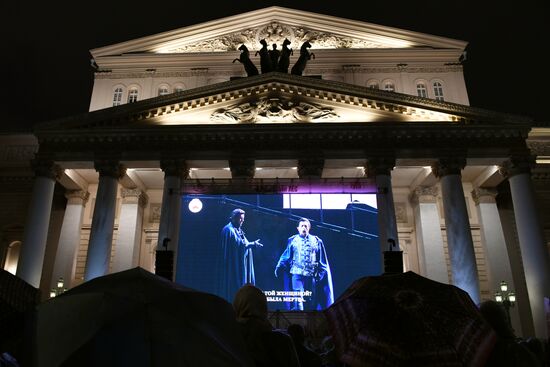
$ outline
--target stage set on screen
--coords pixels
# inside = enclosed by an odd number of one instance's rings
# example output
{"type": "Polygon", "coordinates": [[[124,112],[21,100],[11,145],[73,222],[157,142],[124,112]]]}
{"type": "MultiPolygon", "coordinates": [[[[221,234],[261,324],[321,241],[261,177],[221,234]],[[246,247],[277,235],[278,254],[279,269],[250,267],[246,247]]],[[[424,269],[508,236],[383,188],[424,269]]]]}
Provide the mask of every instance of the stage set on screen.
{"type": "Polygon", "coordinates": [[[265,292],[271,310],[320,310],[327,307],[357,278],[367,275],[379,275],[382,271],[379,252],[376,199],[376,194],[338,193],[310,194],[255,194],[233,195],[183,195],[182,200],[182,210],[178,252],[176,281],[189,287],[217,294],[231,302],[237,289],[244,283],[254,283],[265,292]]]}

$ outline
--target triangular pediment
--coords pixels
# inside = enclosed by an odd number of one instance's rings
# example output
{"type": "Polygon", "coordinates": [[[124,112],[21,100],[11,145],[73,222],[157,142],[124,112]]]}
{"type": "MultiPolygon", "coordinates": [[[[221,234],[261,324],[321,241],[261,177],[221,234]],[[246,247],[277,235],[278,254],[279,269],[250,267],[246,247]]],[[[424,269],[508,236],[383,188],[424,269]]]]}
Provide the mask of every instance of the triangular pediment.
{"type": "Polygon", "coordinates": [[[170,54],[208,52],[222,52],[235,51],[242,43],[252,50],[260,48],[260,39],[266,39],[269,44],[274,43],[281,44],[285,37],[292,42],[291,47],[297,48],[306,40],[313,44],[313,49],[365,49],[376,48],[389,49],[412,48],[453,49],[462,51],[467,42],[368,23],[309,12],[274,6],[220,19],[178,29],[154,35],[91,50],[92,55],[96,58],[115,55],[135,53],[166,53],[170,54]]]}
{"type": "Polygon", "coordinates": [[[525,122],[524,118],[410,95],[371,89],[339,82],[273,72],[220,83],[93,112],[43,124],[38,127],[38,131],[94,129],[158,127],[165,126],[231,125],[246,124],[333,123],[356,123],[365,124],[386,122],[412,124],[420,122],[465,124],[488,123],[525,122]]]}

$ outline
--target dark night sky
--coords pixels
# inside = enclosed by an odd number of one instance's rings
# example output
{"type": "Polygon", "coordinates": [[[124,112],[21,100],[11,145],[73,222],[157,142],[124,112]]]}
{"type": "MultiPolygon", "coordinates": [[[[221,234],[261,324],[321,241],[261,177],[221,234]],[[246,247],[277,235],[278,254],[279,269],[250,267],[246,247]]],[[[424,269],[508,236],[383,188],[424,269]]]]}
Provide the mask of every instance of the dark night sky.
{"type": "Polygon", "coordinates": [[[36,123],[87,111],[93,82],[89,50],[198,23],[275,5],[325,14],[436,35],[467,41],[467,59],[464,65],[466,82],[472,106],[533,117],[540,125],[547,125],[550,120],[544,114],[544,108],[548,103],[547,81],[549,68],[541,53],[549,46],[550,22],[540,0],[514,2],[422,0],[392,1],[284,1],[274,2],[261,0],[224,2],[219,5],[203,1],[172,1],[158,0],[153,2],[96,0],[85,2],[42,1],[35,4],[17,1],[5,1],[0,7],[4,37],[2,64],[2,110],[5,116],[0,124],[0,130],[26,130],[36,123]],[[347,4],[338,9],[334,4],[347,4]]]}

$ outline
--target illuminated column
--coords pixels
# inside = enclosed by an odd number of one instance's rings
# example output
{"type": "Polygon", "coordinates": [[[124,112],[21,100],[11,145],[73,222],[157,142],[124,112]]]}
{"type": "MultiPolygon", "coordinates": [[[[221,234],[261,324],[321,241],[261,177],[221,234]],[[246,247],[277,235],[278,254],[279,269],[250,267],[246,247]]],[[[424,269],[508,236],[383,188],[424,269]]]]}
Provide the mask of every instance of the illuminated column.
{"type": "MultiPolygon", "coordinates": [[[[480,225],[481,235],[481,242],[484,249],[488,275],[489,287],[492,292],[499,290],[501,281],[506,281],[511,289],[516,289],[513,278],[503,230],[496,202],[497,189],[475,188],[472,192],[472,197],[476,205],[480,225]]],[[[515,307],[511,315],[515,331],[520,331],[519,319],[515,307]]]]}
{"type": "Polygon", "coordinates": [[[117,195],[118,181],[125,173],[125,169],[116,160],[100,160],[95,162],[95,168],[99,173],[99,180],[95,204],[92,221],[84,279],[86,281],[108,274],[110,262],[116,207],[116,199],[117,195]]]}
{"type": "Polygon", "coordinates": [[[76,259],[81,236],[81,230],[85,206],[89,197],[89,192],[80,190],[71,190],[64,193],[67,200],[60,236],[55,259],[54,268],[52,273],[51,288],[55,288],[60,277],[64,278],[64,284],[68,289],[72,286],[75,274],[76,263],[76,259]]]}
{"type": "Polygon", "coordinates": [[[444,283],[449,283],[448,272],[444,251],[444,245],[441,230],[440,221],[440,217],[437,205],[437,196],[438,190],[436,186],[422,186],[415,189],[411,194],[410,200],[414,208],[416,233],[418,246],[420,268],[423,276],[444,283]]]}
{"type": "Polygon", "coordinates": [[[56,179],[59,178],[60,168],[51,161],[47,160],[33,160],[33,167],[36,176],[31,197],[23,238],[16,275],[38,289],[41,278],[49,225],[54,190],[56,179]]]}
{"type": "Polygon", "coordinates": [[[530,175],[530,167],[532,160],[528,157],[514,157],[503,166],[501,171],[508,179],[511,193],[518,236],[529,297],[535,328],[536,336],[544,339],[548,338],[547,322],[544,305],[544,297],[550,297],[550,268],[547,248],[542,231],[535,201],[536,201],[530,175]]]}
{"type": "Polygon", "coordinates": [[[390,250],[388,240],[393,239],[397,245],[399,244],[398,237],[397,226],[391,181],[391,172],[395,164],[395,159],[391,158],[370,158],[367,163],[367,172],[368,176],[375,179],[377,190],[377,199],[378,213],[379,233],[381,256],[383,259],[383,252],[390,250]]]}
{"type": "Polygon", "coordinates": [[[433,173],[440,179],[446,227],[448,251],[449,253],[453,284],[466,291],[477,305],[480,301],[480,297],[479,282],[474,248],[464,193],[461,180],[461,170],[466,164],[465,159],[457,158],[445,158],[438,161],[432,168],[433,173]]]}
{"type": "Polygon", "coordinates": [[[118,223],[118,229],[117,238],[115,246],[115,253],[113,259],[112,271],[117,272],[133,268],[137,266],[139,261],[139,255],[141,240],[143,213],[143,209],[147,202],[147,195],[139,189],[131,189],[121,188],[122,203],[118,223]]]}
{"type": "Polygon", "coordinates": [[[161,167],[165,174],[159,230],[157,250],[162,250],[163,243],[167,245],[167,250],[174,251],[174,259],[176,259],[176,254],[178,242],[181,202],[181,180],[187,178],[188,174],[188,169],[184,161],[173,159],[161,160],[161,167]]]}

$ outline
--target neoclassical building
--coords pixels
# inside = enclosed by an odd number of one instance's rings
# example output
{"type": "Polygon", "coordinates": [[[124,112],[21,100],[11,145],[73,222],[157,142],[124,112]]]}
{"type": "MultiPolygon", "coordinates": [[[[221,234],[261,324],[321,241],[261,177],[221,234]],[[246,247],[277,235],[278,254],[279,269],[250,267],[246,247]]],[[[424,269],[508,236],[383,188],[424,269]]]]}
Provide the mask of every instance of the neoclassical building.
{"type": "Polygon", "coordinates": [[[69,288],[98,276],[138,266],[155,272],[155,250],[163,238],[171,238],[170,247],[177,252],[181,192],[192,192],[199,186],[206,192],[283,192],[290,184],[339,183],[344,189],[361,185],[372,187],[377,196],[380,249],[384,250],[388,239],[396,239],[403,253],[404,267],[432,279],[453,284],[467,291],[475,302],[491,298],[503,279],[518,297],[511,318],[518,335],[547,337],[545,298],[550,295],[550,270],[547,240],[550,236],[549,131],[525,117],[470,107],[460,59],[467,42],[281,7],[271,7],[91,50],[97,68],[89,112],[37,125],[33,133],[0,135],[0,196],[3,210],[0,219],[0,265],[47,293],[61,276],[69,288]],[[284,39],[290,40],[289,70],[267,70],[262,61],[261,39],[283,51],[284,39]],[[291,72],[301,55],[307,63],[291,72]],[[249,59],[258,71],[245,68],[249,59]],[[312,48],[301,47],[308,41],[312,48]]]}

